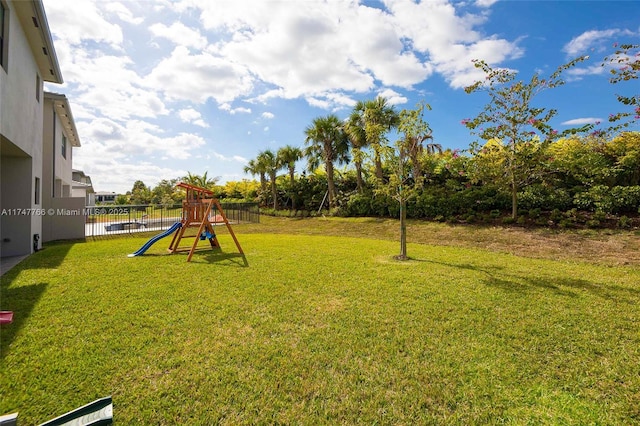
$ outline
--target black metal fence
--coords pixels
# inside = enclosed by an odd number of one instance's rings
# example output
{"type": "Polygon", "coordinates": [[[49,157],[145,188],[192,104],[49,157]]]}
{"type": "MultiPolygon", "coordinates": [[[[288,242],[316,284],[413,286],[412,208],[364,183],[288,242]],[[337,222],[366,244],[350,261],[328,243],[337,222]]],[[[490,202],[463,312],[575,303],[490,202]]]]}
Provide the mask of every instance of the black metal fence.
{"type": "MultiPolygon", "coordinates": [[[[163,230],[167,229],[182,218],[182,205],[171,206],[149,205],[106,205],[85,207],[86,222],[85,227],[85,237],[92,237],[122,234],[130,234],[145,231],[163,230]]],[[[228,203],[220,202],[225,215],[232,224],[243,223],[260,223],[259,207],[257,203],[228,203]]]]}

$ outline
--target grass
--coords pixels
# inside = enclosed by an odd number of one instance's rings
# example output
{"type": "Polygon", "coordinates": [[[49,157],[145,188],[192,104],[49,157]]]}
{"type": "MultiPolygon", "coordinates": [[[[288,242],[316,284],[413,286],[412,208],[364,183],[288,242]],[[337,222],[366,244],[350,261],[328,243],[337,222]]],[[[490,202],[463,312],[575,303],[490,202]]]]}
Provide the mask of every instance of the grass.
{"type": "Polygon", "coordinates": [[[21,423],[34,425],[99,397],[112,394],[117,424],[497,424],[640,424],[640,270],[634,260],[634,234],[553,234],[455,227],[410,224],[409,262],[397,262],[393,221],[330,219],[297,220],[265,218],[262,224],[234,226],[247,258],[239,257],[229,236],[221,232],[222,251],[202,250],[187,264],[186,254],[166,255],[167,240],[160,240],[143,257],[127,258],[146,238],[121,238],[85,243],[51,243],[1,278],[1,308],[15,310],[14,324],[2,327],[0,374],[2,381],[0,413],[19,410],[21,423]],[[615,246],[624,260],[591,261],[591,250],[601,244],[615,246]],[[573,259],[553,253],[563,239],[576,241],[573,259]],[[546,241],[551,249],[531,248],[508,232],[521,233],[532,241],[546,241]],[[427,241],[438,235],[449,237],[437,244],[427,241]]]}

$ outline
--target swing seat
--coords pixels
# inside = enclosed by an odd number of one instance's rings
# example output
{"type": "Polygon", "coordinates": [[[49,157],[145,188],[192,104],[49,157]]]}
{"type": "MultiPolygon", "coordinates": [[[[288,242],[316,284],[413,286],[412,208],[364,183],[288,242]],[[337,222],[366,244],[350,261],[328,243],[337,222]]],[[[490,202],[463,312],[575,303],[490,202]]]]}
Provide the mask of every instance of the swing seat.
{"type": "Polygon", "coordinates": [[[0,311],[0,324],[8,324],[12,322],[13,320],[13,311],[0,311]]]}

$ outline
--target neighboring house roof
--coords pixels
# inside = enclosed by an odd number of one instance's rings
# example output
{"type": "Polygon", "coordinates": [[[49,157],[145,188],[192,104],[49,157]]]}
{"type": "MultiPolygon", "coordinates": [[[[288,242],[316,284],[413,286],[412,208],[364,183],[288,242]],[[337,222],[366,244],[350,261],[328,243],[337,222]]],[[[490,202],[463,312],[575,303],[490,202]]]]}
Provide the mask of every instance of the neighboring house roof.
{"type": "Polygon", "coordinates": [[[25,1],[15,1],[11,2],[14,9],[19,19],[32,50],[43,80],[48,82],[62,84],[63,80],[45,12],[42,0],[29,0],[25,1]]]}
{"type": "Polygon", "coordinates": [[[53,103],[55,112],[61,121],[65,131],[66,136],[73,147],[79,147],[81,146],[74,120],[68,100],[65,95],[49,92],[45,92],[44,95],[45,99],[50,99],[53,103]]]}
{"type": "Polygon", "coordinates": [[[81,188],[85,189],[88,193],[95,193],[95,191],[91,183],[85,183],[76,181],[72,181],[72,188],[80,189],[81,188]]]}
{"type": "Polygon", "coordinates": [[[86,189],[88,193],[95,193],[90,176],[86,175],[82,170],[72,169],[72,184],[73,188],[82,188],[86,189]]]}

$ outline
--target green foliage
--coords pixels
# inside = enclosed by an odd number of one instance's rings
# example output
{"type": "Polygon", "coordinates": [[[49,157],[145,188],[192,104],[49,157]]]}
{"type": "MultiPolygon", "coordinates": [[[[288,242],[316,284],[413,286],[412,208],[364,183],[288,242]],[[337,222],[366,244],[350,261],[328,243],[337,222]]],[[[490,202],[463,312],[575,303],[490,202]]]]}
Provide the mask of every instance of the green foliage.
{"type": "Polygon", "coordinates": [[[524,209],[528,209],[551,210],[556,209],[565,210],[572,207],[573,199],[569,192],[565,189],[542,184],[535,184],[525,187],[519,194],[519,205],[524,209]]]}
{"type": "Polygon", "coordinates": [[[574,198],[574,202],[577,207],[586,210],[607,213],[630,213],[635,212],[640,203],[640,186],[619,186],[609,187],[602,185],[597,185],[584,192],[578,193],[574,198]]]}
{"type": "Polygon", "coordinates": [[[349,140],[347,135],[344,130],[343,124],[336,115],[332,114],[325,117],[319,117],[313,120],[312,124],[305,129],[305,142],[307,146],[305,153],[308,160],[309,170],[315,170],[323,162],[327,176],[329,207],[335,207],[337,194],[335,185],[334,168],[335,164],[344,163],[348,162],[349,158],[349,140]]]}
{"type": "Polygon", "coordinates": [[[151,189],[144,184],[141,180],[137,180],[134,184],[131,191],[129,198],[129,202],[134,205],[145,205],[151,203],[152,196],[151,189]]]}
{"type": "MultiPolygon", "coordinates": [[[[477,163],[473,169],[472,180],[481,181],[490,181],[510,190],[512,198],[512,216],[515,221],[517,215],[518,191],[539,179],[541,166],[544,162],[544,146],[558,136],[558,132],[551,127],[549,122],[557,114],[556,110],[532,106],[532,100],[542,91],[563,85],[562,72],[585,59],[579,58],[561,66],[547,79],[542,79],[536,74],[527,82],[515,81],[516,72],[506,69],[494,69],[485,61],[475,61],[475,66],[485,72],[485,79],[465,88],[466,93],[485,91],[489,95],[490,101],[476,118],[463,120],[463,124],[487,142],[476,157],[477,163]]],[[[568,129],[563,134],[574,133],[582,129],[568,129]]]]}
{"type": "Polygon", "coordinates": [[[188,184],[207,189],[212,189],[220,178],[216,177],[210,178],[208,175],[208,171],[205,171],[202,175],[194,174],[190,172],[185,176],[181,178],[181,181],[188,184]]]}
{"type": "Polygon", "coordinates": [[[573,137],[560,139],[549,146],[546,153],[550,161],[550,171],[554,172],[557,183],[569,187],[578,185],[585,186],[591,186],[599,184],[607,184],[611,183],[613,161],[605,153],[605,145],[602,140],[592,137],[573,137]]]}
{"type": "Polygon", "coordinates": [[[637,93],[637,84],[634,80],[639,79],[640,67],[640,44],[623,44],[619,45],[616,43],[616,50],[612,55],[605,57],[602,66],[607,66],[611,74],[610,83],[615,84],[634,81],[635,86],[631,89],[632,93],[628,95],[617,95],[618,101],[623,105],[625,110],[614,114],[610,114],[609,121],[613,124],[606,130],[610,133],[616,132],[629,126],[640,118],[640,94],[637,93]]]}

